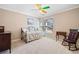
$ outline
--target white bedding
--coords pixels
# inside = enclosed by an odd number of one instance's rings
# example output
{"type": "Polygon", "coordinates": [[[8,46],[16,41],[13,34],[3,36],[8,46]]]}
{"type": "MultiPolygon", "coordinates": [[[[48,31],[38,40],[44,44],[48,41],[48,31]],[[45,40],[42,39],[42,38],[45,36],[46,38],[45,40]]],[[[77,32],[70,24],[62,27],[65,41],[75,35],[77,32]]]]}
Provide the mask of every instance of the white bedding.
{"type": "Polygon", "coordinates": [[[61,43],[56,42],[54,39],[44,38],[37,40],[26,44],[22,46],[16,48],[12,50],[12,53],[15,54],[49,54],[62,53],[71,53],[68,49],[61,45],[61,43]]]}

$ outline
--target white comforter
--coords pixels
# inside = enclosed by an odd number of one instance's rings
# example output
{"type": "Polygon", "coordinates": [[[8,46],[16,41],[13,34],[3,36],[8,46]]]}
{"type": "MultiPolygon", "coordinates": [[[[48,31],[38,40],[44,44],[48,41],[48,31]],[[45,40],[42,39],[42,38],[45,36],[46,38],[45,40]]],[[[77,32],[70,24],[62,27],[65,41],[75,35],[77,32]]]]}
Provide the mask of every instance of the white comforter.
{"type": "Polygon", "coordinates": [[[68,50],[68,49],[61,45],[61,43],[59,43],[52,39],[47,38],[43,38],[38,40],[37,40],[26,44],[22,46],[16,48],[12,50],[12,53],[15,54],[46,54],[59,53],[70,53],[72,52],[68,50]]]}

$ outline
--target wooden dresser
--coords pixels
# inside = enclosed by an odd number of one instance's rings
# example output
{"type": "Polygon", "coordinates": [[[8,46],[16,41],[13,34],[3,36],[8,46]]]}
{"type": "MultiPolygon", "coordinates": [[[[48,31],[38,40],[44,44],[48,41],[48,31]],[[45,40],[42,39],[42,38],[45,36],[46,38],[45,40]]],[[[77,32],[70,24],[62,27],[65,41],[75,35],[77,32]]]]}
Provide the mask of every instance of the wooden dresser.
{"type": "MultiPolygon", "coordinates": [[[[8,50],[8,48],[11,54],[11,33],[10,32],[2,32],[2,30],[1,30],[1,32],[0,32],[0,53],[1,51],[8,50]]],[[[1,27],[1,26],[0,26],[1,27]]],[[[2,29],[2,28],[1,29],[2,29]]]]}

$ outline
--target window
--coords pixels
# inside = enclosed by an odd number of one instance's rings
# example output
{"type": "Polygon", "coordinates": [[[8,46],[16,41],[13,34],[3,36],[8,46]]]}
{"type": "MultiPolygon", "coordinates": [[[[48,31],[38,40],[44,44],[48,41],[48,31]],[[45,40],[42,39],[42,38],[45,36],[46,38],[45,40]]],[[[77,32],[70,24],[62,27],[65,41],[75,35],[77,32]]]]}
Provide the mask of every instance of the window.
{"type": "Polygon", "coordinates": [[[42,19],[41,22],[41,26],[43,31],[49,30],[53,30],[53,25],[54,21],[53,23],[53,18],[49,18],[47,19],[42,19]]]}
{"type": "Polygon", "coordinates": [[[35,31],[39,29],[39,22],[38,18],[32,17],[27,17],[27,30],[30,31],[35,31]]]}

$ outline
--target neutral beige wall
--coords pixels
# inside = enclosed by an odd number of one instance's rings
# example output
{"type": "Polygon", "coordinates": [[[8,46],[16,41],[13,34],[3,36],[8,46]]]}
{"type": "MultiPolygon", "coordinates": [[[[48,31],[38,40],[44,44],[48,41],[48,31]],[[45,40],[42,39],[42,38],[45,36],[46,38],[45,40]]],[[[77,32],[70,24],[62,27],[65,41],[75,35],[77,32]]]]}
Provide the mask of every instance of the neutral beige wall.
{"type": "Polygon", "coordinates": [[[75,9],[68,11],[57,14],[56,13],[53,17],[54,21],[54,29],[53,30],[55,31],[53,31],[55,35],[56,31],[67,31],[68,32],[70,28],[78,28],[79,30],[79,8],[76,9],[75,9]]]}
{"type": "MultiPolygon", "coordinates": [[[[12,39],[16,39],[21,37],[20,34],[21,30],[20,32],[21,27],[25,27],[26,25],[25,24],[26,20],[26,16],[25,15],[13,12],[4,10],[2,9],[0,9],[0,25],[6,26],[5,27],[5,31],[11,31],[12,35],[12,39]]],[[[56,31],[67,31],[68,32],[70,28],[79,28],[79,8],[75,9],[68,11],[57,14],[53,15],[54,23],[53,33],[55,36],[56,31]]]]}
{"type": "Polygon", "coordinates": [[[25,24],[26,20],[26,16],[21,14],[9,11],[8,11],[1,9],[0,10],[0,25],[6,26],[5,27],[5,31],[11,31],[12,35],[12,39],[16,39],[21,37],[20,34],[21,30],[20,32],[21,28],[21,27],[25,27],[26,25],[25,24]]]}
{"type": "Polygon", "coordinates": [[[3,21],[2,20],[3,16],[1,10],[0,11],[0,24],[1,26],[3,21]]]}

